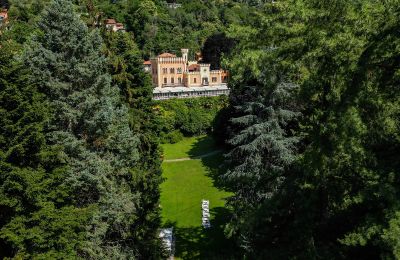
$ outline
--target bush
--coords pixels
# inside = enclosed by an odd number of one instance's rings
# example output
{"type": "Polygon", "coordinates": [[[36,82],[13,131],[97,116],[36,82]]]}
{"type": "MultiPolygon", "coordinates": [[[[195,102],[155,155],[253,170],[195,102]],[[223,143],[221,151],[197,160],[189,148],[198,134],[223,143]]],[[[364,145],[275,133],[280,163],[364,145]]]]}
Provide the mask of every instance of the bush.
{"type": "Polygon", "coordinates": [[[173,144],[178,142],[182,140],[183,140],[183,134],[179,131],[181,130],[175,130],[169,133],[162,133],[161,138],[161,142],[164,143],[168,143],[173,144]]]}
{"type": "Polygon", "coordinates": [[[225,96],[220,96],[218,97],[207,97],[187,99],[173,99],[162,101],[158,101],[156,104],[156,109],[158,112],[158,119],[161,129],[161,139],[165,142],[172,142],[175,140],[179,140],[180,136],[177,132],[185,136],[194,136],[209,133],[213,131],[214,122],[216,117],[220,110],[226,108],[228,103],[228,98],[225,96]]]}

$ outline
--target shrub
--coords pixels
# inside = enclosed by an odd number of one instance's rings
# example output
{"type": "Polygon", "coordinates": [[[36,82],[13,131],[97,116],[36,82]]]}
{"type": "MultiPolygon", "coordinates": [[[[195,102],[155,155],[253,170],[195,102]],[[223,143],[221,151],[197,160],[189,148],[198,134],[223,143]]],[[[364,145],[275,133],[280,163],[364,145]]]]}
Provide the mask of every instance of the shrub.
{"type": "Polygon", "coordinates": [[[182,140],[184,136],[180,131],[181,130],[175,130],[169,133],[162,133],[161,138],[161,142],[164,143],[169,143],[173,144],[178,142],[182,140]]]}
{"type": "Polygon", "coordinates": [[[226,108],[228,100],[226,96],[221,96],[217,97],[207,97],[187,99],[173,99],[157,102],[156,107],[159,116],[158,120],[161,130],[161,137],[164,142],[170,142],[174,140],[179,140],[179,136],[176,131],[186,136],[193,136],[212,132],[215,119],[221,109],[226,108]]]}

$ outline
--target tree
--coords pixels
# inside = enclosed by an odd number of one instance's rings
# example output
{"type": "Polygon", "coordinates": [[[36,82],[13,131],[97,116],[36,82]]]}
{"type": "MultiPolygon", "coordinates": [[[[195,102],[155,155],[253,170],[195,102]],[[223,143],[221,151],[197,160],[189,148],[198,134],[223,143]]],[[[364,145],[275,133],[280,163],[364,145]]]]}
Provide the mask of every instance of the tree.
{"type": "MultiPolygon", "coordinates": [[[[39,92],[36,85],[29,82],[29,73],[14,56],[20,54],[20,47],[8,34],[6,39],[1,42],[0,55],[0,148],[0,253],[0,257],[34,258],[65,258],[77,256],[77,252],[85,233],[85,229],[82,223],[86,222],[89,216],[87,209],[73,207],[70,200],[72,196],[71,190],[62,182],[66,176],[66,171],[62,162],[57,156],[58,148],[47,144],[45,133],[46,126],[51,116],[51,110],[45,96],[39,92]]],[[[1,36],[6,37],[6,33],[1,36]]]]}
{"type": "MultiPolygon", "coordinates": [[[[293,123],[298,116],[296,104],[293,100],[294,85],[286,83],[280,83],[275,87],[259,89],[250,87],[245,91],[249,100],[243,100],[243,104],[236,107],[239,116],[230,120],[235,128],[235,133],[228,143],[231,147],[230,152],[226,155],[230,168],[223,177],[228,186],[232,188],[236,194],[229,199],[228,204],[232,206],[234,210],[233,218],[229,227],[229,233],[240,238],[240,245],[249,251],[256,250],[260,255],[262,248],[257,249],[254,243],[257,237],[249,227],[249,222],[243,227],[241,223],[250,221],[252,215],[263,205],[274,199],[274,197],[281,193],[280,189],[291,169],[293,163],[296,159],[297,144],[300,138],[292,135],[293,123]]],[[[265,217],[261,215],[257,217],[265,217]]]]}
{"type": "MultiPolygon", "coordinates": [[[[398,253],[397,240],[393,238],[398,222],[398,183],[397,174],[399,169],[396,154],[399,148],[398,127],[394,122],[398,119],[398,109],[394,109],[400,97],[392,88],[393,84],[397,84],[398,56],[394,48],[398,47],[398,35],[392,30],[398,21],[399,7],[393,2],[383,4],[370,1],[355,2],[303,1],[292,1],[288,0],[265,4],[259,20],[251,26],[231,26],[230,36],[239,39],[239,55],[231,60],[233,93],[231,100],[233,105],[243,105],[242,96],[249,82],[267,82],[274,79],[284,79],[299,85],[298,102],[304,105],[298,134],[304,137],[300,143],[301,153],[292,177],[282,184],[286,192],[281,193],[272,201],[252,213],[254,217],[239,223],[240,228],[253,230],[252,241],[259,241],[248,248],[249,252],[257,252],[258,246],[264,245],[273,258],[291,258],[295,257],[318,258],[394,258],[398,253]],[[296,245],[300,248],[298,241],[302,244],[302,251],[293,249],[296,245]]],[[[266,256],[261,253],[258,257],[266,256]]]]}
{"type": "Polygon", "coordinates": [[[224,33],[218,33],[209,37],[205,42],[202,48],[203,63],[208,63],[211,65],[211,69],[221,69],[221,61],[224,55],[229,55],[231,50],[234,48],[235,42],[231,39],[227,38],[224,33]]]}
{"type": "MultiPolygon", "coordinates": [[[[134,243],[144,236],[140,231],[147,229],[139,226],[141,218],[155,213],[144,210],[142,200],[146,196],[141,188],[146,180],[143,176],[143,172],[138,167],[139,153],[138,149],[139,139],[129,127],[128,109],[121,103],[118,88],[111,85],[111,77],[106,71],[106,58],[101,54],[102,40],[97,30],[90,31],[75,13],[71,1],[55,0],[43,15],[39,24],[40,32],[32,40],[25,51],[23,59],[29,73],[29,82],[37,86],[45,96],[52,114],[46,125],[44,137],[49,146],[56,150],[56,158],[62,162],[64,173],[59,181],[62,187],[68,187],[70,208],[85,212],[86,219],[78,222],[79,226],[72,230],[84,229],[83,235],[72,233],[79,236],[72,249],[79,257],[98,258],[126,258],[141,257],[140,245],[134,243]]],[[[45,252],[59,245],[56,243],[40,249],[45,252]]],[[[77,215],[70,212],[61,214],[68,219],[77,215]]],[[[155,240],[154,226],[147,237],[155,240]]],[[[40,248],[32,248],[33,255],[38,254],[40,248]]],[[[8,230],[17,236],[11,226],[8,230]]],[[[49,218],[50,224],[57,224],[49,218]]]]}
{"type": "Polygon", "coordinates": [[[152,92],[153,88],[149,74],[143,70],[143,62],[138,48],[131,35],[127,33],[104,32],[104,37],[107,48],[108,63],[113,85],[119,87],[122,98],[129,108],[129,121],[131,129],[136,133],[140,141],[138,145],[140,157],[136,169],[138,176],[142,176],[143,179],[137,182],[143,184],[138,187],[144,195],[140,197],[141,208],[137,218],[138,236],[135,242],[139,247],[140,254],[145,260],[154,257],[158,254],[159,243],[156,238],[160,224],[159,205],[159,195],[160,197],[159,185],[161,182],[161,155],[159,147],[159,127],[153,107],[152,92]]]}

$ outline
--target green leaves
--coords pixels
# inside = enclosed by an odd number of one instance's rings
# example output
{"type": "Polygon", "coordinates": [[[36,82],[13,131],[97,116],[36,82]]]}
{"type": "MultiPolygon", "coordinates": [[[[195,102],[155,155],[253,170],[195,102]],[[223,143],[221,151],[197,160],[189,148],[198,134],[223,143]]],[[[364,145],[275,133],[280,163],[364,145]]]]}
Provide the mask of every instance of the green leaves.
{"type": "MultiPolygon", "coordinates": [[[[398,104],[399,94],[394,86],[398,86],[398,34],[393,29],[398,19],[399,8],[394,2],[380,3],[373,1],[350,2],[344,1],[292,1],[288,0],[264,5],[258,23],[253,23],[248,34],[239,27],[230,27],[230,34],[239,38],[237,55],[227,62],[231,67],[233,91],[230,105],[242,107],[256,96],[245,92],[248,85],[256,86],[261,97],[267,96],[269,87],[282,79],[299,86],[299,95],[295,103],[299,104],[303,115],[300,121],[300,128],[289,132],[304,137],[299,145],[301,153],[292,174],[283,182],[281,192],[275,198],[260,207],[265,210],[254,211],[254,219],[236,223],[235,228],[250,237],[259,237],[258,243],[264,243],[264,248],[260,249],[257,243],[246,243],[249,255],[263,257],[263,251],[286,258],[298,257],[301,253],[293,251],[281,252],[282,242],[292,249],[298,246],[296,239],[303,237],[305,251],[310,253],[307,258],[319,257],[326,258],[394,257],[396,253],[396,241],[382,238],[384,233],[391,234],[386,227],[394,224],[393,216],[398,208],[398,181],[395,177],[399,170],[398,157],[399,148],[398,135],[398,109],[394,108],[398,104]],[[274,232],[289,227],[302,233],[280,235],[274,232]],[[287,212],[285,216],[280,215],[281,210],[287,212]]],[[[236,115],[233,121],[237,125],[233,132],[233,146],[247,141],[239,131],[257,117],[246,115],[236,115]]],[[[270,179],[264,185],[253,189],[255,194],[272,183],[270,179]]],[[[258,127],[244,133],[248,135],[260,132],[258,127]]],[[[245,199],[241,198],[233,202],[238,205],[245,204],[245,199]]],[[[246,176],[247,170],[243,170],[241,177],[246,176]]],[[[250,165],[257,165],[254,159],[250,165]]],[[[237,183],[244,182],[239,177],[237,183]]],[[[269,127],[268,132],[275,133],[269,127]]],[[[249,146],[246,152],[255,146],[249,146]]]]}
{"type": "Polygon", "coordinates": [[[185,135],[191,136],[203,134],[212,131],[213,125],[217,115],[220,110],[226,107],[227,103],[227,98],[223,96],[218,97],[206,98],[195,98],[182,100],[176,99],[167,100],[158,102],[156,107],[158,115],[159,125],[162,132],[162,138],[164,142],[171,138],[169,134],[174,132],[174,130],[178,130],[185,135]]]}
{"type": "MultiPolygon", "coordinates": [[[[149,157],[141,137],[132,131],[128,107],[122,103],[118,87],[111,85],[111,76],[107,72],[107,61],[102,52],[102,40],[97,30],[90,31],[77,15],[70,1],[56,0],[44,12],[39,23],[40,33],[36,34],[26,46],[22,58],[23,63],[16,80],[2,80],[0,89],[2,121],[0,142],[5,145],[1,152],[0,199],[0,221],[2,228],[0,232],[0,243],[7,245],[6,256],[26,258],[121,258],[150,257],[159,253],[156,233],[158,225],[158,195],[157,160],[147,162],[150,166],[138,161],[149,157]],[[139,147],[145,151],[139,155],[139,147]]],[[[126,48],[117,54],[123,58],[132,59],[135,63],[130,65],[129,72],[142,71],[132,43],[126,38],[119,41],[127,43],[126,48]]],[[[145,96],[143,91],[132,96],[136,99],[151,100],[151,96],[145,96]]],[[[1,73],[13,75],[1,66],[1,73]]],[[[145,104],[134,104],[139,110],[145,104]]],[[[143,128],[141,121],[135,130],[143,128]]],[[[125,87],[131,87],[129,81],[125,87]]]]}

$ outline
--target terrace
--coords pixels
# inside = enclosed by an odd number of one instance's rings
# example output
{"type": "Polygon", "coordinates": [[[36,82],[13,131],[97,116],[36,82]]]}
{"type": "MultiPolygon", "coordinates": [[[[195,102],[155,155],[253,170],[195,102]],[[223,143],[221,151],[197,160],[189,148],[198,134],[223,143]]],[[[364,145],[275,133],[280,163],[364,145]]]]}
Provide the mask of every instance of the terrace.
{"type": "Polygon", "coordinates": [[[153,91],[153,98],[156,100],[164,100],[174,98],[179,98],[202,97],[208,97],[224,95],[229,95],[230,90],[225,83],[219,86],[205,87],[189,87],[191,88],[183,87],[171,87],[155,88],[153,91]]]}

